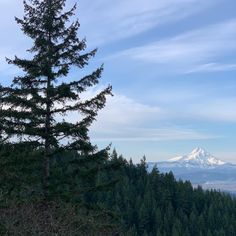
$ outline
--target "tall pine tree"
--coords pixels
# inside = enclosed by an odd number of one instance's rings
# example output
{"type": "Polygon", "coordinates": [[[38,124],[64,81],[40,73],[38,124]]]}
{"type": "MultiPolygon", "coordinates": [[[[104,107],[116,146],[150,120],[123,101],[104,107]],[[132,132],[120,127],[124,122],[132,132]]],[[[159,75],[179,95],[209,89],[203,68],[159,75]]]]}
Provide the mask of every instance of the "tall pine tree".
{"type": "Polygon", "coordinates": [[[112,87],[109,86],[91,98],[83,100],[80,94],[99,83],[103,67],[100,67],[90,74],[74,81],[67,79],[70,69],[76,67],[82,70],[88,63],[90,58],[94,57],[97,49],[85,53],[86,45],[86,40],[78,38],[78,32],[80,25],[78,20],[71,22],[71,17],[75,14],[76,6],[75,4],[71,10],[67,11],[65,9],[66,0],[31,0],[23,2],[24,6],[24,15],[23,19],[16,18],[16,22],[20,25],[23,33],[32,39],[33,45],[28,51],[32,55],[31,59],[15,57],[14,59],[7,59],[8,63],[12,64],[23,70],[24,74],[15,78],[9,87],[0,87],[1,102],[0,125],[1,142],[8,143],[18,143],[32,147],[36,150],[41,151],[42,168],[43,172],[42,177],[42,190],[43,194],[47,199],[51,185],[52,180],[51,171],[51,161],[52,157],[66,151],[76,151],[76,155],[81,158],[72,161],[80,167],[84,163],[90,163],[84,170],[82,174],[74,167],[72,175],[94,176],[102,168],[100,164],[104,163],[108,157],[107,150],[98,151],[96,147],[91,144],[88,134],[89,127],[96,118],[98,111],[104,107],[106,102],[106,96],[111,94],[112,87]],[[76,112],[78,119],[73,123],[69,121],[67,115],[72,112],[76,112]]]}

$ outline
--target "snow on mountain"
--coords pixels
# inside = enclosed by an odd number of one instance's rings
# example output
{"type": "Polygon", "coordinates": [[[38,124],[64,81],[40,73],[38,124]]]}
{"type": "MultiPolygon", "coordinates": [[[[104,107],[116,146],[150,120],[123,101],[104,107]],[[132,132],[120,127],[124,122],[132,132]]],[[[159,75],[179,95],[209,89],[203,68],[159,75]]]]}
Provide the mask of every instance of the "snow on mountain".
{"type": "Polygon", "coordinates": [[[208,169],[223,168],[235,166],[231,164],[218,159],[203,149],[198,147],[199,148],[195,148],[192,152],[187,155],[181,156],[176,157],[163,162],[149,162],[148,165],[148,169],[150,170],[155,166],[157,166],[159,170],[163,170],[164,172],[176,169],[181,170],[184,168],[186,171],[186,168],[190,170],[191,169],[208,169]]]}
{"type": "Polygon", "coordinates": [[[218,159],[203,149],[198,147],[199,148],[195,148],[190,154],[173,158],[167,161],[171,163],[176,162],[177,162],[180,164],[184,165],[187,167],[195,166],[204,167],[212,167],[221,166],[227,164],[227,163],[218,159]]]}
{"type": "Polygon", "coordinates": [[[148,162],[148,170],[150,173],[155,166],[162,173],[168,173],[171,171],[174,175],[176,179],[187,180],[191,182],[195,186],[200,185],[207,189],[219,189],[223,191],[234,192],[236,191],[236,164],[228,163],[218,159],[203,149],[198,147],[193,150],[192,152],[187,155],[182,156],[178,156],[167,161],[157,162],[148,162]]]}

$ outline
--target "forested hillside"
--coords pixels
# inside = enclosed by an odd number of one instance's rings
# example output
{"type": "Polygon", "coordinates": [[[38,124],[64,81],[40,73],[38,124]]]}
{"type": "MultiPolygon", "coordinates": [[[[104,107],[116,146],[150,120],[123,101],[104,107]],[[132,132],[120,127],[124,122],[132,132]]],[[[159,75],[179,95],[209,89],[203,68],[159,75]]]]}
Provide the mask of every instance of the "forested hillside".
{"type": "MultiPolygon", "coordinates": [[[[133,236],[137,235],[164,236],[183,236],[194,235],[231,236],[236,235],[236,200],[228,195],[214,191],[203,191],[200,187],[194,190],[190,182],[176,181],[172,173],[166,174],[159,173],[158,169],[154,169],[151,173],[147,173],[145,160],[141,160],[140,164],[136,165],[113,152],[104,167],[109,166],[108,171],[100,173],[94,182],[90,180],[90,186],[97,185],[114,178],[117,182],[99,189],[84,193],[79,191],[84,188],[84,184],[71,176],[71,163],[82,158],[79,154],[67,152],[53,159],[52,169],[55,176],[55,181],[61,184],[59,189],[55,183],[55,188],[52,188],[47,213],[52,219],[48,221],[52,224],[48,229],[48,235],[55,235],[59,232],[63,235],[122,235],[133,236]],[[69,190],[74,187],[79,194],[69,190]],[[109,168],[113,166],[113,171],[109,168]]],[[[37,154],[31,156],[31,165],[27,165],[32,170],[31,174],[26,172],[27,168],[22,168],[21,162],[17,162],[17,157],[5,158],[1,154],[1,170],[4,164],[6,172],[1,173],[1,193],[8,193],[7,199],[1,198],[1,226],[2,232],[10,232],[21,229],[21,224],[25,224],[23,229],[32,234],[32,228],[40,230],[34,235],[40,235],[44,222],[31,221],[32,225],[27,222],[31,216],[37,219],[41,213],[37,209],[40,199],[37,191],[40,187],[40,178],[36,171],[41,167],[37,164],[37,154]],[[14,217],[10,216],[14,212],[19,212],[14,217]],[[14,160],[14,167],[10,164],[10,160],[14,160]],[[33,208],[34,213],[30,212],[33,208]]],[[[24,155],[17,155],[23,160],[27,160],[24,155]]]]}
{"type": "Polygon", "coordinates": [[[121,157],[117,159],[117,154],[113,152],[113,161],[116,160],[123,164],[117,176],[122,176],[122,180],[117,184],[116,188],[108,194],[100,195],[99,199],[107,206],[117,212],[122,217],[123,231],[127,235],[173,236],[202,236],[220,236],[227,235],[229,236],[236,235],[236,199],[233,199],[228,195],[214,191],[203,191],[200,186],[194,190],[190,182],[176,181],[172,173],[166,174],[159,173],[158,169],[153,169],[152,173],[147,173],[145,161],[143,159],[139,165],[134,165],[131,161],[127,162],[121,157]]]}

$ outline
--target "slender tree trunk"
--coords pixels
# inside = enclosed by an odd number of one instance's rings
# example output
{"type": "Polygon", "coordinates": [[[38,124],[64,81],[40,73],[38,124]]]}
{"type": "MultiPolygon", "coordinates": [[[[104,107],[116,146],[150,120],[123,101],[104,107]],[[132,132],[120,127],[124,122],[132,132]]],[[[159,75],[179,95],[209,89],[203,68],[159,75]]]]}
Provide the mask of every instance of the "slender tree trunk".
{"type": "MultiPolygon", "coordinates": [[[[43,168],[44,166],[43,181],[43,193],[45,198],[48,198],[48,193],[50,181],[50,161],[49,157],[50,149],[50,104],[51,103],[47,102],[45,126],[45,140],[44,149],[45,147],[44,155],[43,168]]],[[[49,85],[49,82],[48,83],[49,85]]],[[[47,99],[48,101],[48,98],[47,99]]]]}
{"type": "MultiPolygon", "coordinates": [[[[45,133],[44,154],[43,167],[44,171],[43,176],[43,194],[45,199],[48,199],[50,182],[50,138],[51,134],[50,134],[51,114],[51,109],[50,92],[50,88],[52,79],[51,76],[52,72],[51,57],[50,59],[51,53],[51,33],[49,30],[48,35],[48,42],[49,46],[48,50],[49,54],[48,55],[48,71],[49,75],[47,76],[46,95],[46,108],[45,127],[45,133]]],[[[49,15],[51,11],[51,0],[47,0],[48,7],[49,11],[49,15]]]]}
{"type": "Polygon", "coordinates": [[[51,134],[50,130],[51,126],[51,108],[50,93],[51,79],[49,75],[47,79],[46,96],[46,107],[45,126],[45,135],[44,152],[44,156],[43,167],[44,171],[43,176],[43,191],[44,196],[47,200],[48,196],[48,194],[50,182],[50,140],[51,134]]]}

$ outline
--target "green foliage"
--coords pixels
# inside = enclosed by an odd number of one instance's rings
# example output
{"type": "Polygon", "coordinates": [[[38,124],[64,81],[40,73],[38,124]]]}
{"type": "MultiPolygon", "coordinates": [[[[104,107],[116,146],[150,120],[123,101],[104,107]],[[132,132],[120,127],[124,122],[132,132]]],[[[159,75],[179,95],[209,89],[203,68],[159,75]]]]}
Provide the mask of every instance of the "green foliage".
{"type": "MultiPolygon", "coordinates": [[[[123,223],[123,231],[124,235],[133,235],[126,232],[134,232],[140,236],[146,235],[155,236],[172,236],[176,235],[185,236],[216,235],[224,235],[228,236],[235,235],[236,229],[236,200],[228,195],[214,191],[204,191],[199,187],[194,190],[189,182],[176,181],[172,173],[166,174],[160,174],[156,168],[151,173],[147,173],[145,168],[146,164],[144,159],[140,164],[136,165],[121,158],[120,157],[121,167],[114,175],[123,177],[114,189],[109,192],[99,195],[97,201],[102,203],[108,206],[115,211],[119,213],[123,223]]],[[[116,162],[119,159],[115,158],[116,162]]]]}
{"type": "MultiPolygon", "coordinates": [[[[64,216],[62,212],[53,214],[50,210],[50,202],[57,205],[59,203],[67,209],[68,204],[73,204],[74,211],[72,224],[77,224],[78,219],[81,224],[88,224],[92,234],[99,235],[96,230],[103,231],[99,225],[103,225],[104,230],[110,227],[115,227],[111,220],[115,219],[113,212],[105,209],[104,204],[96,203],[96,194],[100,191],[106,191],[116,184],[117,180],[113,178],[112,172],[119,167],[118,162],[110,162],[109,147],[101,150],[91,143],[88,132],[99,111],[105,106],[107,96],[112,94],[110,85],[91,97],[87,97],[82,94],[98,84],[102,75],[103,65],[86,75],[83,70],[88,64],[90,59],[95,56],[97,49],[86,52],[86,40],[78,38],[78,31],[81,25],[77,19],[73,22],[72,18],[75,14],[76,4],[69,10],[65,8],[66,0],[30,0],[23,1],[24,9],[23,19],[15,18],[24,34],[32,40],[32,46],[26,51],[32,56],[27,56],[28,59],[16,57],[12,59],[7,59],[8,63],[16,66],[24,72],[15,77],[9,86],[0,86],[0,166],[1,170],[0,179],[0,207],[8,209],[0,215],[5,223],[0,225],[1,235],[6,228],[22,235],[48,235],[44,233],[32,231],[34,227],[43,229],[45,225],[38,225],[36,221],[31,224],[30,209],[34,210],[38,202],[42,202],[43,208],[37,209],[39,216],[45,213],[53,215],[43,217],[47,226],[51,224],[51,216],[55,224],[64,223],[70,219],[60,220],[64,216]],[[72,68],[79,74],[78,78],[69,77],[69,73],[72,68]],[[18,225],[22,225],[23,231],[11,224],[7,226],[8,222],[12,223],[13,217],[18,225]],[[78,210],[84,209],[84,213],[78,212],[78,210]],[[18,207],[18,202],[23,207],[18,207]],[[23,217],[28,217],[25,222],[23,217]],[[84,217],[84,222],[80,220],[84,217]],[[12,207],[15,203],[16,207],[12,207]]],[[[82,235],[81,230],[79,234],[67,232],[65,235],[82,235]]],[[[77,227],[70,224],[70,231],[77,227]]],[[[64,235],[60,233],[54,235],[64,235]]]]}
{"type": "MultiPolygon", "coordinates": [[[[16,57],[7,61],[23,70],[23,74],[14,78],[11,85],[6,87],[0,86],[0,97],[1,101],[0,112],[0,142],[14,149],[14,153],[7,165],[16,166],[17,172],[23,172],[29,178],[33,172],[32,181],[25,185],[9,180],[14,186],[15,191],[17,187],[25,190],[29,187],[31,192],[36,192],[48,199],[55,195],[59,195],[66,187],[68,192],[72,192],[76,195],[104,188],[107,183],[97,183],[97,177],[101,172],[113,167],[104,164],[108,158],[108,148],[98,151],[97,147],[91,144],[88,134],[89,127],[96,118],[98,113],[105,105],[107,95],[111,95],[111,85],[104,89],[93,97],[82,99],[82,93],[98,84],[103,70],[103,65],[96,69],[91,73],[76,80],[68,77],[70,70],[78,68],[78,73],[88,65],[89,60],[95,56],[97,49],[86,52],[86,41],[77,37],[80,24],[78,20],[72,22],[71,18],[75,13],[76,5],[66,12],[65,8],[66,0],[31,0],[23,1],[25,13],[23,19],[15,18],[25,35],[32,39],[33,45],[28,51],[32,56],[28,59],[16,57]],[[78,154],[69,161],[60,160],[66,158],[68,150],[78,154]],[[75,186],[70,185],[71,178],[77,179],[79,184],[75,186]],[[73,123],[67,116],[73,112],[76,118],[73,123]],[[37,185],[32,185],[36,178],[37,185]],[[38,185],[38,177],[42,179],[38,185]],[[25,151],[20,153],[23,146],[25,151]],[[37,168],[33,163],[37,162],[37,168]],[[62,177],[63,173],[67,177],[62,177]],[[31,150],[31,153],[25,150],[31,150]]],[[[0,159],[8,157],[7,153],[2,153],[0,159]]],[[[15,173],[8,169],[9,173],[15,173]]],[[[12,180],[17,178],[12,176],[12,180]]]]}
{"type": "MultiPolygon", "coordinates": [[[[73,215],[73,220],[81,220],[81,209],[84,209],[83,216],[85,226],[90,223],[89,229],[92,231],[100,227],[106,227],[106,230],[112,230],[122,236],[125,235],[171,236],[176,235],[186,236],[213,235],[222,235],[231,236],[235,235],[236,229],[236,200],[228,195],[214,191],[203,191],[201,188],[193,189],[189,182],[177,181],[173,178],[173,173],[162,174],[156,169],[149,173],[145,170],[145,162],[135,165],[113,152],[111,156],[103,166],[108,166],[108,171],[102,172],[93,182],[91,179],[87,182],[80,181],[87,178],[74,178],[73,171],[78,169],[78,166],[74,167],[68,163],[73,162],[78,163],[85,159],[76,152],[68,151],[52,157],[52,172],[56,179],[52,179],[52,186],[58,186],[50,190],[53,195],[53,204],[60,205],[67,210],[69,206],[80,211],[79,215],[73,215]],[[111,188],[101,186],[112,178],[119,179],[119,182],[111,188]],[[91,188],[91,191],[86,191],[81,199],[81,189],[86,187],[91,188]],[[199,207],[199,200],[204,205],[199,207]],[[110,169],[112,165],[116,170],[110,169]],[[100,186],[98,192],[95,188],[100,186]]],[[[22,205],[20,199],[26,199],[25,204],[31,204],[36,201],[36,206],[40,200],[36,186],[41,186],[40,176],[35,175],[35,173],[25,174],[25,168],[15,168],[17,158],[26,161],[25,154],[31,158],[30,162],[36,169],[40,164],[40,155],[31,151],[11,152],[9,147],[1,148],[1,151],[10,156],[7,158],[0,158],[0,165],[5,168],[1,175],[1,189],[0,202],[1,211],[0,215],[6,211],[2,209],[10,209],[11,201],[18,206],[22,205]],[[15,161],[12,167],[9,162],[6,166],[6,159],[15,161]],[[9,188],[13,185],[18,186],[13,189],[9,188]],[[31,183],[30,178],[36,178],[31,183]],[[6,198],[7,191],[10,191],[6,198]]],[[[1,224],[0,228],[2,231],[6,230],[6,224],[1,224]]],[[[82,165],[81,174],[84,170],[84,165],[82,165]]],[[[19,167],[21,166],[22,162],[18,161],[19,167]]],[[[61,217],[61,213],[59,212],[57,217],[61,217]]],[[[34,167],[30,166],[29,170],[34,167]]],[[[19,146],[16,150],[20,150],[19,146]]],[[[86,172],[85,176],[89,176],[86,172]]]]}

